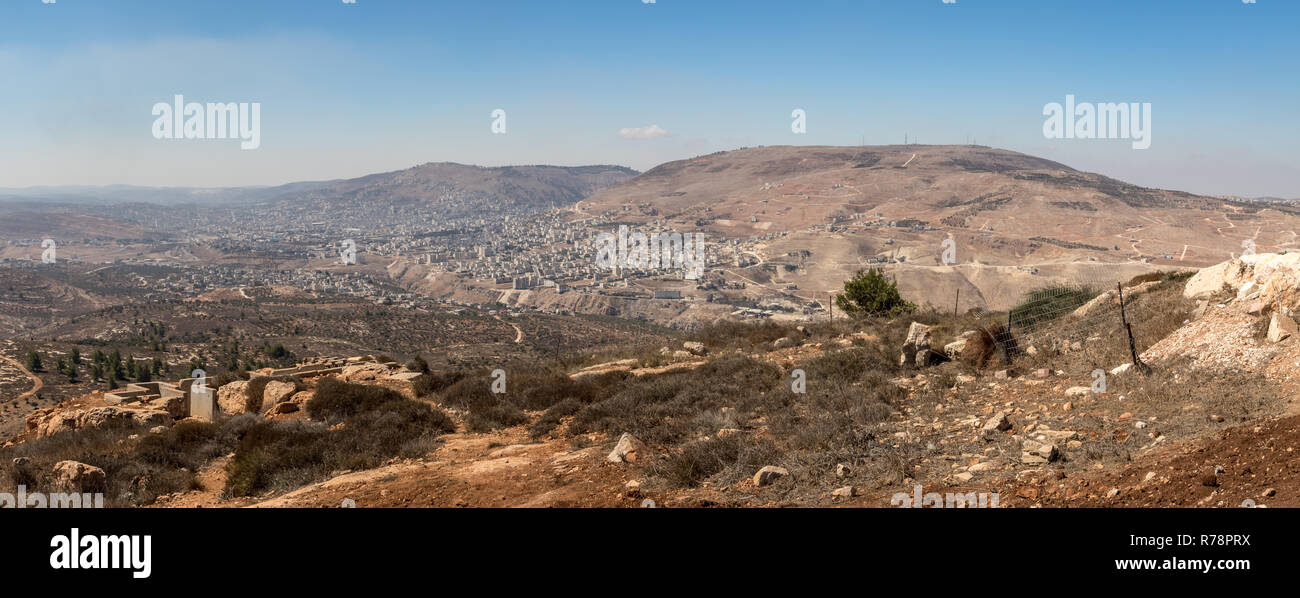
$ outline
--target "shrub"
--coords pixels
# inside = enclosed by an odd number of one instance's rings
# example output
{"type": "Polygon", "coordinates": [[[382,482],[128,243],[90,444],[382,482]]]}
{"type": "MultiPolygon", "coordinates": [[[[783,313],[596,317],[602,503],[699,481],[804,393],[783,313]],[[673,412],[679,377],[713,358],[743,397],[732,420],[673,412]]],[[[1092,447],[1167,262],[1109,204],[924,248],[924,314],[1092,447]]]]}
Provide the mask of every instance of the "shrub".
{"type": "Polygon", "coordinates": [[[720,483],[729,484],[752,475],[763,466],[772,464],[780,460],[781,452],[768,441],[748,441],[737,435],[725,438],[710,438],[685,444],[680,451],[650,464],[647,469],[650,474],[675,487],[693,487],[714,476],[718,476],[720,483]]]}
{"type": "Polygon", "coordinates": [[[790,330],[785,326],[770,320],[765,320],[755,323],[741,322],[729,320],[720,320],[701,327],[690,335],[691,339],[702,343],[711,348],[742,347],[747,348],[766,343],[770,343],[789,334],[790,330]]]}
{"type": "Polygon", "coordinates": [[[740,412],[749,412],[768,401],[768,391],[782,382],[782,373],[776,366],[741,355],[729,355],[715,359],[692,371],[643,377],[635,383],[622,386],[615,393],[586,407],[577,413],[567,429],[570,434],[600,432],[613,435],[627,431],[650,443],[674,442],[700,434],[712,434],[718,432],[716,428],[711,429],[710,419],[698,417],[704,413],[728,407],[740,412]]]}
{"type": "Polygon", "coordinates": [[[481,404],[472,409],[466,420],[466,429],[471,432],[484,432],[496,429],[520,425],[528,422],[529,418],[522,410],[508,402],[503,401],[496,404],[488,405],[481,404]]]}
{"type": "Polygon", "coordinates": [[[415,392],[417,396],[422,397],[443,391],[461,380],[465,377],[464,373],[457,371],[445,373],[434,373],[426,371],[425,373],[415,379],[413,383],[415,392]]]}
{"type": "Polygon", "coordinates": [[[808,377],[822,382],[841,383],[849,383],[860,380],[871,373],[893,373],[899,371],[897,361],[888,356],[879,342],[868,346],[829,351],[807,361],[803,366],[808,377]]]}
{"type": "Polygon", "coordinates": [[[407,369],[415,372],[419,372],[423,374],[430,374],[430,368],[428,362],[420,356],[416,356],[405,365],[407,369]]]}
{"type": "Polygon", "coordinates": [[[488,405],[495,404],[498,399],[491,391],[489,382],[485,377],[479,376],[461,378],[440,394],[439,400],[442,404],[456,409],[469,410],[478,405],[488,405]]]}
{"type": "Polygon", "coordinates": [[[836,296],[835,301],[837,306],[846,313],[871,316],[884,316],[908,313],[915,309],[914,305],[903,300],[898,292],[896,282],[889,280],[882,268],[873,268],[865,271],[859,270],[853,278],[844,283],[844,293],[836,296]]]}
{"type": "Polygon", "coordinates": [[[976,369],[983,369],[992,365],[1009,365],[1011,360],[1016,356],[1019,350],[1018,341],[1002,323],[993,323],[988,325],[978,327],[974,330],[976,334],[968,339],[959,357],[963,362],[976,369]]]}
{"type": "Polygon", "coordinates": [[[312,421],[262,421],[249,428],[240,441],[235,455],[228,467],[227,493],[232,496],[246,496],[266,490],[291,488],[320,479],[338,470],[373,468],[396,456],[419,456],[437,435],[455,431],[455,424],[446,413],[426,403],[409,400],[389,388],[345,383],[333,378],[324,378],[318,383],[314,397],[306,405],[312,421]]]}
{"type": "Polygon", "coordinates": [[[536,422],[529,427],[529,436],[535,439],[542,437],[548,434],[561,423],[562,418],[573,415],[582,409],[582,404],[571,398],[567,398],[549,407],[536,422]]]}
{"type": "Polygon", "coordinates": [[[567,399],[573,399],[584,404],[593,402],[597,397],[599,389],[593,382],[586,380],[575,380],[562,373],[539,375],[523,373],[512,373],[510,389],[518,391],[509,395],[514,395],[514,402],[518,407],[528,410],[544,410],[567,399]]]}

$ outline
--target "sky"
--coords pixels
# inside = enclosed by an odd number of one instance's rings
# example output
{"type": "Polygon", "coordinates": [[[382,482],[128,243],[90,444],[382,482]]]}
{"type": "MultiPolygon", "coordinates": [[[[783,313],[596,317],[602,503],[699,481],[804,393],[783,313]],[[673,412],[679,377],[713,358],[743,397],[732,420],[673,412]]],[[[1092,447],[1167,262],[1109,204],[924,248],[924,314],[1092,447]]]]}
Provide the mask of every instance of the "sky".
{"type": "Polygon", "coordinates": [[[0,0],[0,187],[61,185],[240,186],[345,178],[441,161],[481,164],[617,164],[643,170],[668,161],[754,145],[960,144],[971,142],[1023,152],[1146,186],[1211,194],[1300,197],[1300,0],[897,0],[655,0],[354,0],[0,0]],[[1124,139],[1047,139],[1044,107],[1071,95],[1081,102],[1150,102],[1151,146],[1140,150],[1124,139]],[[156,139],[154,107],[181,94],[187,102],[260,103],[260,146],[249,150],[233,139],[156,139]],[[791,130],[795,109],[806,112],[806,133],[791,130]],[[505,111],[505,134],[493,132],[495,109],[505,111]]]}

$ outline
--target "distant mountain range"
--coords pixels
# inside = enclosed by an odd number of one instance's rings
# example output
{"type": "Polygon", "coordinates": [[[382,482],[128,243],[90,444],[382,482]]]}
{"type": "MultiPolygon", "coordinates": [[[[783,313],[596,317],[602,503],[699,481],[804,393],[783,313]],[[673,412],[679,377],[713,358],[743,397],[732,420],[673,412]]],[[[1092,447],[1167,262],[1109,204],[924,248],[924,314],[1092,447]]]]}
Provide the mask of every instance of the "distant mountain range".
{"type": "Polygon", "coordinates": [[[122,185],[98,186],[50,186],[0,189],[0,202],[38,204],[88,204],[93,205],[139,203],[170,205],[196,204],[213,205],[290,201],[309,196],[315,199],[360,200],[383,200],[397,203],[436,200],[453,193],[540,206],[568,205],[599,190],[640,174],[629,168],[605,165],[570,167],[536,165],[496,167],[483,167],[450,163],[430,163],[403,170],[369,175],[355,179],[296,182],[278,186],[217,188],[149,187],[122,185]]]}
{"type": "Polygon", "coordinates": [[[290,190],[269,196],[263,201],[286,201],[305,200],[314,204],[365,202],[369,204],[380,202],[395,206],[435,202],[454,197],[466,200],[487,200],[494,204],[528,208],[566,207],[605,188],[621,183],[638,175],[637,171],[620,166],[604,165],[569,167],[538,165],[494,167],[484,167],[443,162],[426,164],[403,170],[326,183],[315,187],[290,190]]]}

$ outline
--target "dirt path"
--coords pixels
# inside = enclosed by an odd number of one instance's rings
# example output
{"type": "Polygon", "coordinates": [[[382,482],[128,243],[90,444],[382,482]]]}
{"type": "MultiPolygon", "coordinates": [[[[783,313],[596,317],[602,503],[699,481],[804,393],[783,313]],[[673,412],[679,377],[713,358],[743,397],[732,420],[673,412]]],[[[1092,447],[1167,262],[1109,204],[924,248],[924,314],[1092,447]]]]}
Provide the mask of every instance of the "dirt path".
{"type": "Polygon", "coordinates": [[[508,324],[514,328],[516,332],[516,336],[513,342],[516,344],[521,344],[523,340],[524,336],[521,328],[517,325],[512,322],[506,322],[499,316],[493,316],[497,320],[508,324]]]}
{"type": "Polygon", "coordinates": [[[21,401],[33,396],[43,388],[43,381],[17,361],[7,356],[0,355],[0,359],[8,362],[21,371],[33,381],[33,388],[19,396],[14,400],[21,401]]]}

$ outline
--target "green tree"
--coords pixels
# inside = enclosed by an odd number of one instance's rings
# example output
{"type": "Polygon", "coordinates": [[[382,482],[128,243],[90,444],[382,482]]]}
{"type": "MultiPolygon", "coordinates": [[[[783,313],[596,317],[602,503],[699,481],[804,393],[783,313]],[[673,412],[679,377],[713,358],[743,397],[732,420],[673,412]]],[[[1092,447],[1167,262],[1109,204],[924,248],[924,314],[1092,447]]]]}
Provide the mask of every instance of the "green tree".
{"type": "Polygon", "coordinates": [[[28,352],[26,356],[26,368],[33,372],[42,371],[42,363],[39,354],[34,350],[28,352]]]}
{"type": "Polygon", "coordinates": [[[846,313],[871,316],[892,315],[911,312],[915,309],[914,305],[903,300],[898,292],[896,283],[886,277],[883,269],[873,268],[867,271],[859,270],[854,277],[843,284],[845,292],[836,296],[835,301],[837,306],[846,313]]]}

